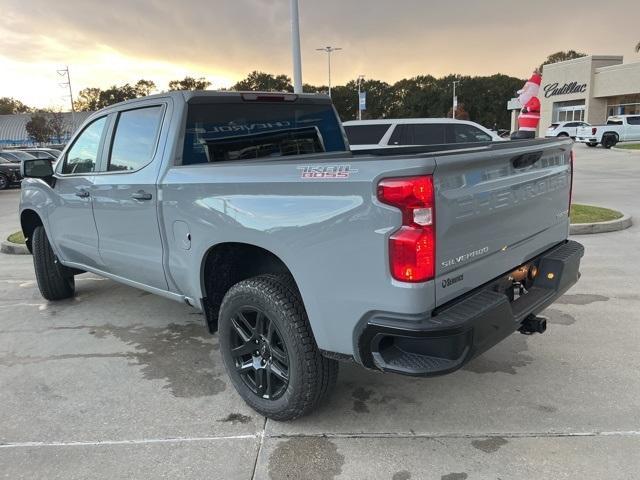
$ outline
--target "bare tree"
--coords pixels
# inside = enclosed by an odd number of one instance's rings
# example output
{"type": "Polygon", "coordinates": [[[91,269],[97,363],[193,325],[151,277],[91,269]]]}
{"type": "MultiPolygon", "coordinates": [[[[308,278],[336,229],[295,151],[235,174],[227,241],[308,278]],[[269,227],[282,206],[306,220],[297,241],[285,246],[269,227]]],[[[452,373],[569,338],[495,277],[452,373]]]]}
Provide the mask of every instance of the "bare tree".
{"type": "Polygon", "coordinates": [[[70,133],[71,126],[66,120],[64,115],[60,112],[52,112],[49,118],[47,123],[51,133],[51,136],[54,137],[57,143],[63,143],[63,141],[70,133]]]}
{"type": "Polygon", "coordinates": [[[45,143],[49,141],[52,133],[46,116],[41,113],[36,113],[32,115],[30,120],[26,123],[25,128],[30,139],[37,143],[45,143]]]}

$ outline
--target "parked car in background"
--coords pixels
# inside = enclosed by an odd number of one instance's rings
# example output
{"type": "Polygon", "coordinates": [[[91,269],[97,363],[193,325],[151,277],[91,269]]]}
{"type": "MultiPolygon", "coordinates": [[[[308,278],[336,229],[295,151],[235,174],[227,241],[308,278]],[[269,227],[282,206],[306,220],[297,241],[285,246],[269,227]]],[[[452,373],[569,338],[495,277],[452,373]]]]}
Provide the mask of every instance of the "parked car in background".
{"type": "Polygon", "coordinates": [[[9,161],[13,163],[19,163],[23,160],[36,158],[36,157],[26,152],[19,150],[0,150],[0,157],[4,158],[9,161]]]}
{"type": "Polygon", "coordinates": [[[606,124],[579,128],[577,132],[576,141],[582,143],[586,143],[589,147],[594,147],[601,143],[604,148],[611,148],[620,142],[633,141],[640,141],[640,115],[619,115],[609,117],[606,124]]]}
{"type": "Polygon", "coordinates": [[[498,134],[474,122],[444,118],[417,118],[415,119],[392,119],[348,121],[343,124],[352,150],[362,150],[376,148],[388,148],[402,146],[413,146],[447,144],[487,142],[492,141],[505,141],[498,134]]]}
{"type": "Polygon", "coordinates": [[[20,174],[20,166],[4,158],[0,157],[0,190],[3,190],[7,188],[11,185],[20,183],[22,178],[20,174]]]}
{"type": "Polygon", "coordinates": [[[49,159],[53,161],[57,159],[61,152],[58,150],[50,148],[28,148],[20,150],[30,154],[37,158],[49,159]]]}
{"type": "Polygon", "coordinates": [[[547,130],[545,134],[546,137],[570,137],[575,139],[577,135],[577,129],[580,127],[588,127],[591,125],[589,123],[578,121],[571,121],[569,122],[558,122],[552,123],[547,130]]]}

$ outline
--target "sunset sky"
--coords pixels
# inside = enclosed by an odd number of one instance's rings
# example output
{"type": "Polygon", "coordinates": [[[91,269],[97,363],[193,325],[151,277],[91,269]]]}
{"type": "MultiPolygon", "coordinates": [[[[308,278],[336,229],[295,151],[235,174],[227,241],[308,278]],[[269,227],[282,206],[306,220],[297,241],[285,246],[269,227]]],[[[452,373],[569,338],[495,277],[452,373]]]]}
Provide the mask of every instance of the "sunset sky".
{"type": "MultiPolygon", "coordinates": [[[[74,93],[86,87],[105,87],[145,78],[154,81],[160,89],[166,89],[168,81],[190,75],[210,79],[213,88],[228,87],[253,70],[291,74],[289,0],[102,0],[0,0],[0,96],[14,97],[33,107],[61,107],[66,100],[55,69],[69,65],[74,93]]],[[[420,74],[442,75],[452,73],[475,75],[502,73],[524,77],[549,54],[559,50],[573,49],[593,54],[623,54],[627,63],[640,61],[633,48],[640,40],[640,0],[523,1],[505,0],[300,0],[303,74],[304,83],[326,84],[326,55],[314,50],[327,44],[344,48],[333,56],[333,83],[342,83],[360,74],[390,82],[420,74]]]]}

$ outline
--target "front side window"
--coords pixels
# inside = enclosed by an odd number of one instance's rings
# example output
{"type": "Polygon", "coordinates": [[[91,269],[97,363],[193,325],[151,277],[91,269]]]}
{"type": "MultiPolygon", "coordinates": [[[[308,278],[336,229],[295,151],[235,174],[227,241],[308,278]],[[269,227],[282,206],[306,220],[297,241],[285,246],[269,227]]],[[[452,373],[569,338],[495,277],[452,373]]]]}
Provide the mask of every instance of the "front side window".
{"type": "Polygon", "coordinates": [[[107,117],[101,117],[87,126],[74,143],[67,153],[62,169],[62,174],[83,174],[95,171],[96,164],[99,153],[100,144],[107,117]]]}
{"type": "Polygon", "coordinates": [[[372,124],[370,125],[350,125],[344,127],[349,141],[350,145],[365,145],[378,144],[389,128],[389,124],[372,124]]]}
{"type": "Polygon", "coordinates": [[[155,106],[126,111],[119,113],[109,159],[108,171],[131,171],[138,170],[151,162],[155,149],[157,136],[161,122],[162,112],[162,106],[155,106]]]}
{"type": "Polygon", "coordinates": [[[427,145],[442,144],[446,143],[446,130],[444,124],[414,124],[410,125],[413,135],[413,145],[427,145]]]}
{"type": "Polygon", "coordinates": [[[483,142],[492,141],[492,137],[488,134],[477,128],[471,125],[463,124],[454,124],[454,135],[455,143],[464,143],[483,142]]]}

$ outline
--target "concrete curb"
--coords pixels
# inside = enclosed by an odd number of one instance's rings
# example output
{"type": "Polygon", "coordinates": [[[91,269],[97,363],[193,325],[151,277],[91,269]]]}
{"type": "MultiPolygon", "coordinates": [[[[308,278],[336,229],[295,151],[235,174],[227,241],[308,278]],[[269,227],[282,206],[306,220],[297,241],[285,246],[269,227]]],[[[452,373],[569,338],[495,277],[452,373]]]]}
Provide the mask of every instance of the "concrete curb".
{"type": "Polygon", "coordinates": [[[624,152],[636,154],[640,154],[640,150],[625,149],[625,148],[612,147],[611,150],[617,151],[620,152],[624,152]]]}
{"type": "Polygon", "coordinates": [[[17,255],[29,255],[30,253],[25,245],[13,243],[8,241],[2,241],[0,245],[0,251],[1,253],[17,255]]]}
{"type": "Polygon", "coordinates": [[[592,234],[610,232],[622,230],[629,228],[632,224],[632,217],[629,215],[624,215],[623,217],[618,219],[604,222],[593,223],[575,224],[570,224],[570,234],[575,235],[592,234]]]}

